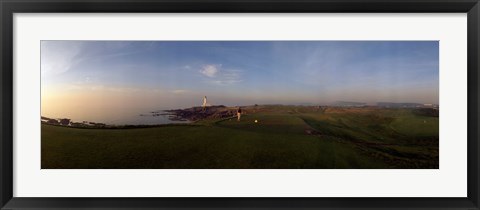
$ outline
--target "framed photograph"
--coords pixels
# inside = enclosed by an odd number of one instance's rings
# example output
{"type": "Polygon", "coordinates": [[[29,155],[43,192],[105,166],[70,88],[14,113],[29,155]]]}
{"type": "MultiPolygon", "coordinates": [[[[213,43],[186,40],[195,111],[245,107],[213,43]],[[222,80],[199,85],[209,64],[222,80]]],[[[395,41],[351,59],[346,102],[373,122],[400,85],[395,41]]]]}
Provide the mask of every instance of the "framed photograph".
{"type": "Polygon", "coordinates": [[[97,209],[277,209],[373,209],[479,209],[478,83],[479,79],[479,0],[385,1],[283,1],[279,0],[237,1],[121,1],[14,1],[2,0],[1,5],[1,100],[1,124],[0,209],[69,209],[74,208],[97,209]]]}

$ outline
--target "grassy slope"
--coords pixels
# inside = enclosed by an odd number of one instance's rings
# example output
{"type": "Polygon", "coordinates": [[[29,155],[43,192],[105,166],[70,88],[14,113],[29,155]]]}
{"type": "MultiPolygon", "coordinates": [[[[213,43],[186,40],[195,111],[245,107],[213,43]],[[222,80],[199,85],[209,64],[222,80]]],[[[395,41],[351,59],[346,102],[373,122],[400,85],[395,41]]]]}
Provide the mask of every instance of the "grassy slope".
{"type": "Polygon", "coordinates": [[[384,113],[378,119],[369,114],[341,113],[324,113],[317,110],[303,110],[297,107],[269,107],[267,112],[254,113],[247,109],[248,115],[242,117],[242,121],[237,123],[236,119],[206,122],[200,122],[198,126],[170,126],[151,128],[127,129],[81,129],[42,125],[42,168],[393,168],[397,167],[404,168],[424,167],[428,163],[430,167],[438,167],[438,118],[429,118],[427,122],[437,123],[436,127],[424,122],[425,118],[398,111],[384,113]],[[437,144],[418,145],[410,143],[421,136],[428,137],[436,133],[437,144]],[[304,131],[309,129],[314,129],[323,133],[320,135],[307,135],[304,131]],[[415,129],[408,128],[413,121],[415,129]],[[386,145],[374,145],[382,143],[386,145]]]}

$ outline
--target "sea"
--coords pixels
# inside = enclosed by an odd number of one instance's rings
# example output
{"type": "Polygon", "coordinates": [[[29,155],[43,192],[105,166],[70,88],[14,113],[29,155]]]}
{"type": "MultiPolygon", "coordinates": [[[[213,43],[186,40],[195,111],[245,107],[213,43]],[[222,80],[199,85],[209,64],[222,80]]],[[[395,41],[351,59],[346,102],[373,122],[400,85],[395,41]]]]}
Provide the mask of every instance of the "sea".
{"type": "Polygon", "coordinates": [[[169,124],[176,123],[174,124],[183,123],[189,123],[192,121],[184,120],[173,120],[169,118],[173,116],[173,115],[169,113],[162,111],[158,111],[154,112],[148,112],[137,114],[133,114],[127,115],[120,117],[117,119],[108,119],[103,122],[104,123],[110,125],[152,125],[165,124],[169,124]]]}
{"type": "Polygon", "coordinates": [[[101,114],[93,115],[89,113],[79,114],[72,116],[64,115],[66,116],[51,116],[47,115],[41,116],[54,119],[59,119],[66,118],[71,119],[72,122],[83,123],[103,123],[109,125],[115,125],[119,126],[124,125],[153,125],[172,124],[176,124],[191,123],[191,121],[186,120],[182,120],[170,119],[174,116],[170,113],[161,110],[159,111],[135,112],[116,112],[113,114],[110,112],[105,112],[101,114]]]}

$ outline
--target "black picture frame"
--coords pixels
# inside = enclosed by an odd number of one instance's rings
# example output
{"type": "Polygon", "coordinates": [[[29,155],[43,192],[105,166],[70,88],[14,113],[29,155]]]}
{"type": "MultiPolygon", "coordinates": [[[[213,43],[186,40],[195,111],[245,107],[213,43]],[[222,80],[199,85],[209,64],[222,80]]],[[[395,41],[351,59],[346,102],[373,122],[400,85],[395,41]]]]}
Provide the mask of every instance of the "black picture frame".
{"type": "Polygon", "coordinates": [[[289,209],[370,209],[374,208],[385,209],[479,209],[479,159],[480,148],[478,143],[479,131],[478,121],[479,117],[479,54],[479,22],[480,5],[478,0],[341,0],[334,1],[328,0],[176,0],[70,0],[0,0],[1,18],[1,54],[0,58],[1,70],[1,77],[0,94],[1,99],[0,154],[0,205],[2,209],[144,209],[289,209]],[[262,12],[269,13],[289,12],[294,13],[317,13],[321,12],[336,13],[443,13],[467,13],[468,23],[468,157],[468,196],[464,198],[321,198],[135,198],[37,198],[13,197],[13,108],[13,13],[125,13],[199,13],[203,12],[252,13],[262,12]]]}

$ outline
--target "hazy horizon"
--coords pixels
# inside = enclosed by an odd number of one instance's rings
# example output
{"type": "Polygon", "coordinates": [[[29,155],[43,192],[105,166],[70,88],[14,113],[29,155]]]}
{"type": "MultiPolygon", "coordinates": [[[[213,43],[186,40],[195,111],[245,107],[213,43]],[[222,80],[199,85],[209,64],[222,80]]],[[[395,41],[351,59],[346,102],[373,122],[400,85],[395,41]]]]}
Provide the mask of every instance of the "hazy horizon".
{"type": "Polygon", "coordinates": [[[382,102],[413,103],[427,103],[438,104],[439,92],[439,68],[438,41],[41,41],[41,66],[42,116],[53,117],[64,117],[96,121],[110,121],[114,118],[164,109],[184,108],[202,105],[203,96],[207,96],[210,104],[227,106],[261,104],[325,104],[337,101],[348,101],[370,103],[382,102]]]}

